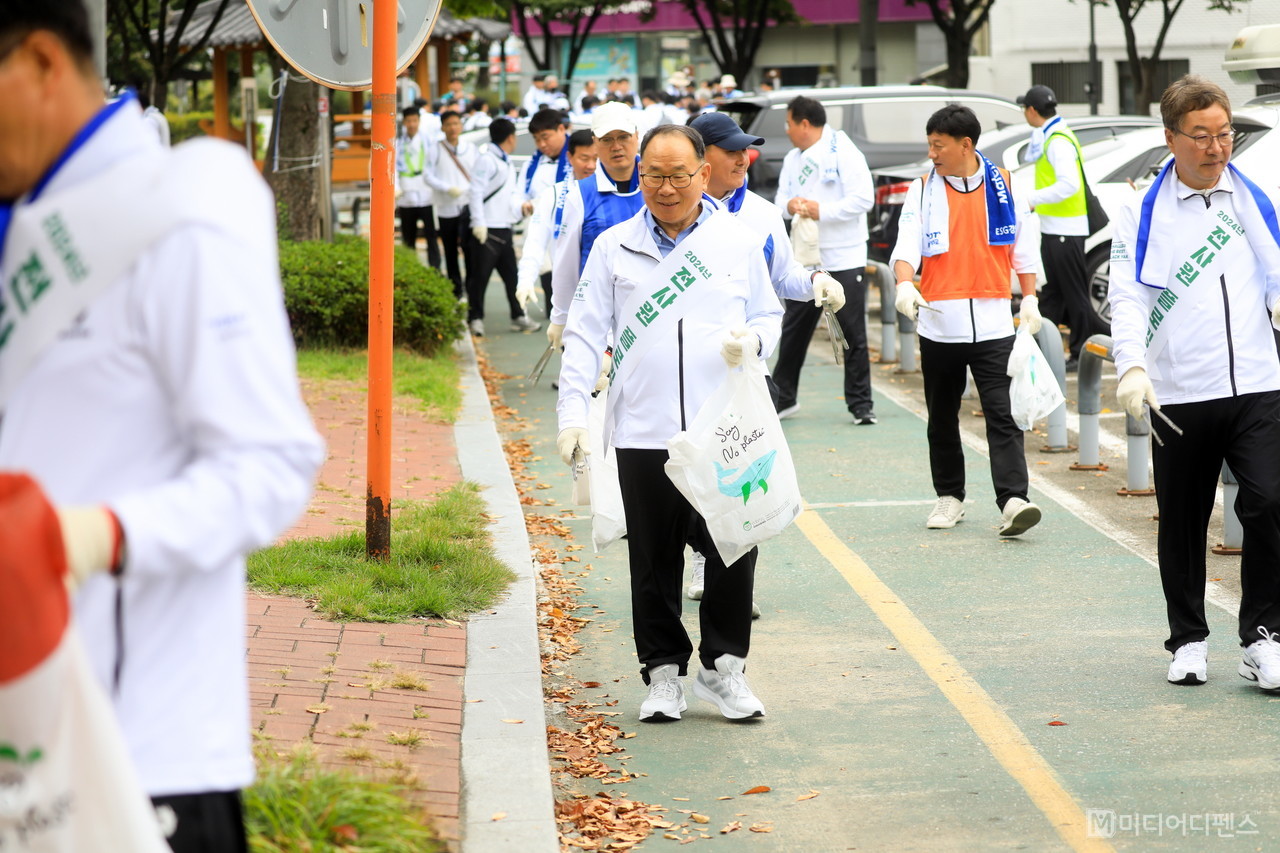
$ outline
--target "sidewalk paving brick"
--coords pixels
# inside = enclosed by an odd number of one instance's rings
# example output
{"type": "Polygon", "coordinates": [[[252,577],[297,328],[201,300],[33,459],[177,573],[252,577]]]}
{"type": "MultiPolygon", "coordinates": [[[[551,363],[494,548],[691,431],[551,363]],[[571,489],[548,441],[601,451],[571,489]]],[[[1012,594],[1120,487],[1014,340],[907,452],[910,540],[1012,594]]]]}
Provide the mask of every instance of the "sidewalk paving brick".
{"type": "MultiPolygon", "coordinates": [[[[460,764],[462,693],[467,633],[464,625],[422,619],[403,624],[337,623],[318,618],[305,600],[248,593],[247,630],[252,725],[280,753],[305,740],[315,744],[322,764],[334,767],[407,769],[420,783],[416,797],[452,850],[459,850],[460,764]],[[391,679],[402,674],[416,678],[424,689],[391,688],[391,679]],[[418,737],[416,745],[388,743],[393,733],[402,739],[418,737]]],[[[332,536],[361,529],[365,513],[365,389],[359,382],[303,381],[304,396],[317,427],[329,446],[308,511],[281,539],[332,536]]],[[[393,501],[427,499],[461,480],[452,425],[431,422],[408,401],[398,400],[393,417],[393,501]]]]}

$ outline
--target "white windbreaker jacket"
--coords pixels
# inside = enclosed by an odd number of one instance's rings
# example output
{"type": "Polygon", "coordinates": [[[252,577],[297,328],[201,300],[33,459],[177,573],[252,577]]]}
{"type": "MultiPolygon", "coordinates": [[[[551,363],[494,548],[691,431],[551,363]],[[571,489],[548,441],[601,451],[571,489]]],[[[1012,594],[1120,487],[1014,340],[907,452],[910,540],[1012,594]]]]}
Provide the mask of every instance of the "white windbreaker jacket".
{"type": "MultiPolygon", "coordinates": [[[[16,386],[0,424],[0,469],[29,472],[57,505],[108,505],[119,518],[127,540],[123,577],[93,576],[74,600],[76,623],[93,669],[114,703],[123,734],[147,794],[154,796],[238,789],[253,781],[246,663],[244,555],[273,542],[305,509],[324,450],[299,394],[292,342],[280,288],[272,196],[247,157],[239,170],[219,173],[211,191],[190,200],[206,209],[201,221],[180,225],[139,256],[133,268],[105,290],[39,358],[16,386]]],[[[160,146],[136,106],[127,105],[104,123],[56,174],[44,192],[46,197],[93,177],[114,162],[160,146]]],[[[102,229],[129,229],[128,200],[103,199],[102,229]]]]}
{"type": "MultiPolygon", "coordinates": [[[[725,285],[693,315],[682,319],[675,330],[647,351],[623,387],[614,391],[612,445],[619,448],[666,449],[667,441],[691,423],[704,402],[725,379],[728,369],[720,353],[722,341],[734,327],[748,327],[761,341],[761,359],[770,356],[780,336],[783,309],[773,289],[763,253],[755,250],[747,257],[725,285]]],[[[625,323],[621,311],[636,288],[652,285],[648,275],[663,260],[642,208],[635,216],[603,232],[592,247],[565,329],[558,409],[559,428],[587,427],[589,405],[607,342],[625,323]]],[[[747,225],[743,225],[744,241],[760,242],[747,225]]],[[[715,210],[717,203],[703,196],[704,211],[715,210]]]]}
{"type": "MultiPolygon", "coordinates": [[[[1268,307],[1280,296],[1278,272],[1264,269],[1246,238],[1231,239],[1222,251],[1227,254],[1221,280],[1202,275],[1184,294],[1179,327],[1153,361],[1149,360],[1146,345],[1147,318],[1163,290],[1137,282],[1134,257],[1140,211],[1145,193],[1136,193],[1115,219],[1110,264],[1110,289],[1115,368],[1119,377],[1136,365],[1147,369],[1160,404],[1188,403],[1280,389],[1280,365],[1268,307]]],[[[1230,172],[1223,173],[1209,198],[1176,181],[1177,206],[1173,226],[1179,227],[1189,219],[1213,224],[1242,221],[1234,206],[1239,194],[1247,204],[1248,190],[1234,183],[1230,172]]],[[[1151,283],[1183,289],[1171,281],[1151,283]]]]}

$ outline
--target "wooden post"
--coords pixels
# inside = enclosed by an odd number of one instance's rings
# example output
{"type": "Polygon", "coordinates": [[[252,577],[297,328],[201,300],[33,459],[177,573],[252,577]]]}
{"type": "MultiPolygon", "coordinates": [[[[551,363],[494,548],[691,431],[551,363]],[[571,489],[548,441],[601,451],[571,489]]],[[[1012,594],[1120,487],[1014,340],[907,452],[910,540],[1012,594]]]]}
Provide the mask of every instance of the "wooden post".
{"type": "Polygon", "coordinates": [[[216,138],[227,140],[232,138],[230,122],[230,106],[228,76],[228,66],[225,48],[218,47],[214,49],[212,74],[214,91],[214,134],[216,138]]]}
{"type": "Polygon", "coordinates": [[[429,102],[436,100],[436,95],[432,88],[432,78],[429,61],[429,48],[425,42],[423,47],[414,61],[415,80],[421,92],[421,96],[429,102]]]}
{"type": "MultiPolygon", "coordinates": [[[[440,93],[447,91],[449,82],[452,76],[452,70],[450,63],[452,40],[443,40],[437,43],[436,55],[437,63],[437,72],[436,77],[440,93]]],[[[496,108],[490,111],[492,115],[497,115],[496,105],[492,105],[496,108]]]]}
{"type": "Polygon", "coordinates": [[[390,559],[390,486],[392,413],[391,366],[393,339],[393,188],[396,91],[397,0],[374,0],[373,41],[370,237],[370,268],[368,370],[366,549],[368,559],[390,559]]]}

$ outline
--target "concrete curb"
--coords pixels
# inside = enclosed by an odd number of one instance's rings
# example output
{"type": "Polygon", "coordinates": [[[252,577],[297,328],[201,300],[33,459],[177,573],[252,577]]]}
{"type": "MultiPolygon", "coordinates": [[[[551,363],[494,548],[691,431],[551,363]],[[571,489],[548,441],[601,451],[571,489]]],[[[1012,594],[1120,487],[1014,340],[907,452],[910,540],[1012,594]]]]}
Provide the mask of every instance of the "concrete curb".
{"type": "Polygon", "coordinates": [[[497,556],[518,575],[504,599],[494,608],[475,615],[468,622],[461,751],[460,836],[464,853],[559,853],[549,766],[536,618],[536,577],[521,506],[500,441],[470,336],[466,334],[455,347],[460,359],[463,406],[453,431],[463,478],[483,486],[497,556]]]}

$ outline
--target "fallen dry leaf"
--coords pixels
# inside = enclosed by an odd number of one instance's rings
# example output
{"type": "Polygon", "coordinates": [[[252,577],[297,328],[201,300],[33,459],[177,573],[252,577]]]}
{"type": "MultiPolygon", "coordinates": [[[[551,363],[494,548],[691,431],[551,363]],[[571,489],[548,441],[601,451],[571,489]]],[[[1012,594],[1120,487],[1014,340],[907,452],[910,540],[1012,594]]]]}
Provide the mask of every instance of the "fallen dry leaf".
{"type": "Polygon", "coordinates": [[[716,799],[721,800],[730,800],[734,798],[730,796],[729,796],[721,796],[716,799]]]}
{"type": "Polygon", "coordinates": [[[763,833],[772,832],[774,827],[763,824],[753,824],[747,828],[752,832],[763,833]]]}
{"type": "Polygon", "coordinates": [[[741,821],[732,821],[720,830],[720,834],[726,834],[741,829],[741,821]]]}
{"type": "Polygon", "coordinates": [[[359,836],[355,827],[349,824],[343,824],[332,828],[332,834],[335,839],[345,841],[357,841],[359,836]]]}
{"type": "Polygon", "coordinates": [[[708,816],[696,813],[690,813],[690,819],[699,824],[705,824],[709,823],[710,819],[708,816]]]}
{"type": "Polygon", "coordinates": [[[522,719],[503,719],[502,722],[510,724],[520,724],[525,721],[522,719]]]}
{"type": "Polygon", "coordinates": [[[749,795],[770,792],[771,790],[770,786],[760,785],[751,788],[743,792],[743,795],[749,795]]]}
{"type": "Polygon", "coordinates": [[[812,789],[810,789],[809,793],[797,797],[797,801],[802,801],[811,799],[819,796],[820,792],[812,789]]]}
{"type": "Polygon", "coordinates": [[[683,802],[687,802],[691,799],[690,798],[684,797],[672,797],[673,800],[683,802]]]}
{"type": "Polygon", "coordinates": [[[1053,720],[1049,722],[1048,721],[1048,725],[1053,726],[1062,726],[1069,725],[1065,722],[1060,720],[1053,720]]]}
{"type": "Polygon", "coordinates": [[[602,686],[602,683],[597,681],[585,681],[587,682],[582,682],[582,686],[586,688],[598,688],[602,686]]]}
{"type": "Polygon", "coordinates": [[[507,816],[507,812],[495,812],[490,820],[494,821],[498,821],[502,820],[507,816]]]}

